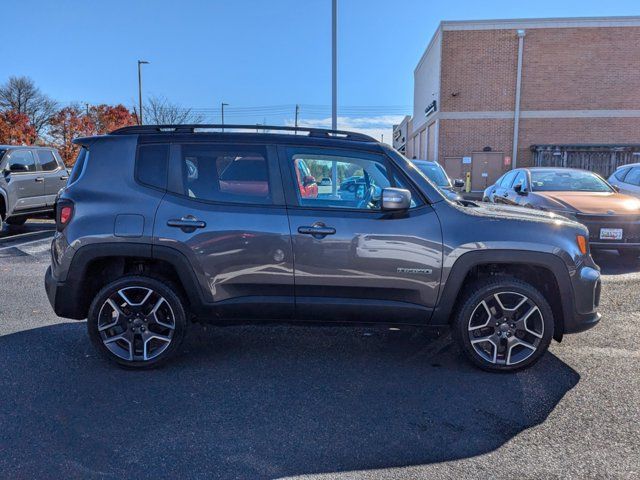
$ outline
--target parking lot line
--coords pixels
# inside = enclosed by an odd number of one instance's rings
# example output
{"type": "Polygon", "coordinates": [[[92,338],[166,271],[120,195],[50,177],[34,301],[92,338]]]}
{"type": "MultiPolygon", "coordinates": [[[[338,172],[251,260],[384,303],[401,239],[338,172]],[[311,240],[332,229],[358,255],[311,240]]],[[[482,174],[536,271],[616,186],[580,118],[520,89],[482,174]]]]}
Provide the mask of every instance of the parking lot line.
{"type": "Polygon", "coordinates": [[[3,247],[0,247],[0,251],[2,251],[15,248],[20,248],[20,247],[48,240],[50,240],[50,237],[46,237],[38,239],[11,245],[3,247]]]}

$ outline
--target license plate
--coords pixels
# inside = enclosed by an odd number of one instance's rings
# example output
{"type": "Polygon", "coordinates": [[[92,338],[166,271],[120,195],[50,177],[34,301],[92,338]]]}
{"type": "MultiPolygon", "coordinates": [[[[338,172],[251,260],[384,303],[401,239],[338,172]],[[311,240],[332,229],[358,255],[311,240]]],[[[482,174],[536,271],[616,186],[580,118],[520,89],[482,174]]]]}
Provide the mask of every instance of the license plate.
{"type": "Polygon", "coordinates": [[[623,229],[607,228],[600,228],[600,240],[622,240],[623,236],[623,229]]]}

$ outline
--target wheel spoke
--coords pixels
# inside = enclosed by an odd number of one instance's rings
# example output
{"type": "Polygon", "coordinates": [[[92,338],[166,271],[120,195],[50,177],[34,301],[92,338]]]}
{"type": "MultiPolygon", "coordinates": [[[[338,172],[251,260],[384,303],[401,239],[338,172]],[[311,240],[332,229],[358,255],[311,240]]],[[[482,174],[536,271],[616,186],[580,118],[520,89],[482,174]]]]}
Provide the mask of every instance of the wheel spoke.
{"type": "Polygon", "coordinates": [[[154,339],[162,341],[168,344],[171,342],[171,336],[160,335],[151,333],[152,334],[143,335],[143,357],[144,361],[149,359],[147,346],[150,341],[154,339]]]}
{"type": "Polygon", "coordinates": [[[122,333],[108,338],[103,340],[103,343],[107,346],[114,343],[119,341],[123,341],[128,344],[128,360],[133,360],[134,356],[133,349],[133,338],[127,338],[132,336],[126,331],[122,333]]]}
{"type": "Polygon", "coordinates": [[[512,365],[511,359],[512,353],[513,348],[520,346],[524,347],[532,351],[522,359],[518,361],[520,362],[524,360],[533,354],[536,350],[535,346],[516,337],[511,337],[507,343],[507,354],[506,365],[512,365]]]}
{"type": "Polygon", "coordinates": [[[171,330],[175,329],[173,324],[166,323],[158,318],[157,312],[161,305],[167,301],[163,298],[165,297],[160,297],[159,299],[154,306],[151,312],[151,316],[153,317],[155,323],[166,328],[173,329],[171,330]]]}
{"type": "Polygon", "coordinates": [[[492,352],[492,356],[490,360],[494,365],[497,361],[497,357],[500,340],[499,336],[493,333],[492,335],[471,339],[471,343],[476,351],[477,352],[486,359],[489,359],[485,352],[477,347],[475,346],[484,343],[489,343],[493,345],[492,352]]]}
{"type": "MultiPolygon", "coordinates": [[[[528,311],[523,317],[516,322],[516,325],[521,329],[531,334],[538,338],[542,338],[544,332],[537,332],[529,328],[527,324],[528,319],[536,312],[539,312],[539,308],[536,306],[532,306],[528,311]]],[[[543,324],[541,324],[541,325],[543,329],[543,324]]]]}
{"type": "MultiPolygon", "coordinates": [[[[111,299],[108,299],[105,304],[102,308],[99,314],[98,318],[102,318],[102,310],[107,303],[110,306],[116,314],[115,319],[110,323],[106,325],[99,326],[98,330],[101,332],[117,325],[122,317],[124,316],[118,305],[111,299]]],[[[113,314],[112,317],[113,319],[113,314]]]]}
{"type": "Polygon", "coordinates": [[[492,315],[490,310],[486,302],[486,301],[483,300],[474,311],[471,316],[472,320],[475,315],[476,310],[482,305],[487,313],[487,319],[485,323],[481,325],[475,326],[472,327],[469,323],[468,331],[472,331],[480,329],[487,327],[490,321],[491,321],[492,315]]]}
{"type": "Polygon", "coordinates": [[[153,293],[153,290],[143,287],[127,287],[118,291],[118,293],[122,299],[126,302],[128,306],[134,307],[138,307],[143,306],[153,293]],[[142,301],[138,302],[132,302],[129,298],[125,293],[125,291],[130,290],[135,290],[137,289],[142,290],[146,290],[146,294],[142,301]]]}

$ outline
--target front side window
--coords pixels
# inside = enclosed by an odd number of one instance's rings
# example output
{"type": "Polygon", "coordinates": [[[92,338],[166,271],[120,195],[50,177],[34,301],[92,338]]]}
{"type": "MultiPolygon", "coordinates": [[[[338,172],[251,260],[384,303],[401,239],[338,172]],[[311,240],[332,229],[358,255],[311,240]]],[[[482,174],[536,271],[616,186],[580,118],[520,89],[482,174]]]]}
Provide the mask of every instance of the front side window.
{"type": "Polygon", "coordinates": [[[532,191],[579,191],[602,192],[611,192],[612,190],[606,182],[600,177],[592,172],[566,169],[568,170],[532,170],[531,175],[532,191]]]}
{"type": "Polygon", "coordinates": [[[241,147],[227,148],[215,145],[197,144],[187,144],[181,146],[181,167],[183,175],[184,194],[192,198],[207,201],[242,203],[255,203],[262,204],[271,203],[271,191],[269,183],[268,167],[265,149],[261,147],[241,147]]]}
{"type": "Polygon", "coordinates": [[[616,171],[614,175],[617,180],[622,181],[624,180],[626,174],[629,172],[630,168],[631,167],[624,167],[626,168],[621,168],[616,171]]]}
{"type": "MultiPolygon", "coordinates": [[[[408,188],[397,174],[390,174],[386,163],[378,156],[367,156],[357,157],[318,153],[295,153],[289,157],[293,169],[296,192],[300,206],[323,207],[368,210],[381,210],[382,190],[387,187],[396,186],[400,188],[408,188]]],[[[419,198],[413,193],[412,198],[412,207],[418,206],[419,198]]]]}
{"type": "Polygon", "coordinates": [[[434,162],[417,160],[413,161],[418,169],[422,172],[433,182],[440,187],[451,187],[451,182],[444,170],[438,163],[434,162]]]}
{"type": "Polygon", "coordinates": [[[59,166],[57,161],[53,154],[53,152],[49,150],[37,150],[37,154],[40,165],[43,171],[52,171],[57,170],[59,166]]]}
{"type": "Polygon", "coordinates": [[[500,187],[505,188],[510,188],[511,185],[514,179],[518,172],[516,171],[512,171],[505,175],[500,183],[500,187]]]}
{"type": "Polygon", "coordinates": [[[526,183],[526,175],[524,171],[520,171],[514,181],[512,188],[514,189],[519,185],[520,187],[524,187],[526,183]]]}
{"type": "Polygon", "coordinates": [[[10,169],[12,173],[32,172],[36,172],[36,166],[34,158],[32,152],[28,150],[16,150],[11,152],[8,164],[10,169]]]}

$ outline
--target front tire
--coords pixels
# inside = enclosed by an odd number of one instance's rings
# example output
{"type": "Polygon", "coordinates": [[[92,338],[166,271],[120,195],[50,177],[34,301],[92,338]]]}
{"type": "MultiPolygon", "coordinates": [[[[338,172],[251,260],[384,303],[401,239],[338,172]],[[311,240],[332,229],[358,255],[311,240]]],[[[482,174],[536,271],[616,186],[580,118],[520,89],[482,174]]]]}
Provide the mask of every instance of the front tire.
{"type": "Polygon", "coordinates": [[[90,306],[87,322],[89,336],[96,349],[107,359],[123,367],[143,369],[155,367],[165,362],[176,354],[185,336],[187,324],[184,301],[162,281],[143,276],[126,276],[110,283],[100,290],[90,306]]]}
{"type": "Polygon", "coordinates": [[[530,284],[511,277],[492,277],[480,280],[470,285],[453,318],[452,333],[464,354],[473,364],[487,371],[517,371],[531,366],[546,352],[553,336],[554,326],[553,312],[549,304],[540,292],[530,284]]]}

